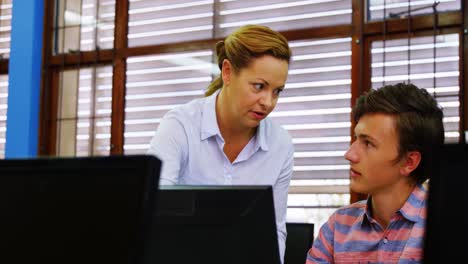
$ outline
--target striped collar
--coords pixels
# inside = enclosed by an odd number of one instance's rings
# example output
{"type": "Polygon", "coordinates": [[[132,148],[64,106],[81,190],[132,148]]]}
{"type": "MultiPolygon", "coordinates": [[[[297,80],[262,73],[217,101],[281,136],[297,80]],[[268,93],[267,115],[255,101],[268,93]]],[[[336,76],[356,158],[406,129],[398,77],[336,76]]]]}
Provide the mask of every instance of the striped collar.
{"type": "MultiPolygon", "coordinates": [[[[423,210],[425,207],[425,203],[427,199],[428,187],[427,181],[423,183],[416,185],[408,198],[401,208],[397,211],[401,216],[407,220],[414,222],[417,222],[422,219],[425,219],[425,210],[423,210]]],[[[371,208],[371,196],[369,196],[364,207],[365,211],[364,215],[362,217],[362,224],[376,222],[376,220],[372,217],[371,208]]]]}

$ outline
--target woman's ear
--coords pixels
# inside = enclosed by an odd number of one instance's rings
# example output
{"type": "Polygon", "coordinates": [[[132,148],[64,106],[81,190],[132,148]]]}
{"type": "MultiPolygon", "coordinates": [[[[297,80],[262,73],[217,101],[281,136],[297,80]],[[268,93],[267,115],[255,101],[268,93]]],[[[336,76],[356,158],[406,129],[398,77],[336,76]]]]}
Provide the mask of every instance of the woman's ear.
{"type": "Polygon", "coordinates": [[[421,155],[419,151],[411,151],[407,153],[405,158],[404,159],[400,169],[400,173],[405,176],[408,176],[417,168],[421,161],[421,155]]]}
{"type": "Polygon", "coordinates": [[[232,65],[229,60],[225,59],[224,59],[222,63],[222,68],[221,73],[224,86],[225,85],[229,85],[229,84],[233,70],[232,65]]]}

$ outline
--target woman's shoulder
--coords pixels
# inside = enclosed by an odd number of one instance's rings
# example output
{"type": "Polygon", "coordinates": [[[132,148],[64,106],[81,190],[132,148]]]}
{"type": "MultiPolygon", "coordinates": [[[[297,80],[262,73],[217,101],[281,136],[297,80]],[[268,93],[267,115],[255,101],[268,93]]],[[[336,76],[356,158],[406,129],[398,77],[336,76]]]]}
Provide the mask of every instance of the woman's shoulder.
{"type": "Polygon", "coordinates": [[[175,107],[170,110],[165,114],[164,118],[172,118],[180,121],[184,123],[189,121],[193,121],[199,119],[201,115],[201,111],[205,100],[207,99],[205,98],[197,98],[187,103],[179,105],[175,107]]]}

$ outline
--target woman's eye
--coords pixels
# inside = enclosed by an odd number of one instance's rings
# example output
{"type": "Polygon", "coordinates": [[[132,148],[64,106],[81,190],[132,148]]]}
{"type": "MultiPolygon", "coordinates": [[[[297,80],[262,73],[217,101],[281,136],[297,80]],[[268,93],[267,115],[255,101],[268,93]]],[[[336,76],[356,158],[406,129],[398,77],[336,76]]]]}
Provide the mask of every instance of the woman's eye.
{"type": "Polygon", "coordinates": [[[274,91],[275,95],[279,96],[280,94],[283,90],[284,89],[277,89],[274,91]]]}
{"type": "Polygon", "coordinates": [[[264,84],[260,83],[254,83],[253,86],[255,89],[260,90],[264,88],[264,84]]]}

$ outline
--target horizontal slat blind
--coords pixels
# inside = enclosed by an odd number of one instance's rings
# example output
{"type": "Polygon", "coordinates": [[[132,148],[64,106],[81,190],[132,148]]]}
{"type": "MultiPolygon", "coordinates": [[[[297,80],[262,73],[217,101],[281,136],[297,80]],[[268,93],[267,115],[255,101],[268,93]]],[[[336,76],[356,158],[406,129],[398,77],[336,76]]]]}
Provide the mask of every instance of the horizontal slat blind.
{"type": "Polygon", "coordinates": [[[5,156],[5,152],[6,132],[7,110],[8,106],[8,75],[0,75],[0,158],[4,158],[5,156]]]}
{"type": "MultiPolygon", "coordinates": [[[[12,9],[12,0],[2,0],[0,6],[0,59],[4,59],[9,57],[10,53],[10,44],[12,9]]],[[[8,74],[0,75],[0,159],[5,157],[6,126],[7,117],[8,101],[8,74]]]]}
{"type": "Polygon", "coordinates": [[[385,18],[402,18],[408,16],[408,4],[411,11],[411,16],[419,15],[424,14],[432,14],[433,10],[432,5],[438,2],[440,3],[436,6],[437,12],[441,12],[457,10],[461,10],[461,0],[369,0],[368,11],[369,16],[368,20],[382,20],[384,17],[384,10],[385,12],[385,18]]]}
{"type": "Polygon", "coordinates": [[[261,24],[266,25],[279,31],[284,31],[294,29],[327,26],[341,24],[350,24],[352,10],[351,1],[347,0],[275,0],[253,1],[225,1],[221,0],[219,6],[219,11],[216,20],[219,24],[216,28],[217,32],[217,36],[226,36],[239,26],[245,24],[261,24]]]}
{"type": "Polygon", "coordinates": [[[10,53],[10,41],[11,29],[12,7],[12,0],[2,0],[0,6],[0,59],[3,58],[8,58],[10,53]]]}
{"type": "Polygon", "coordinates": [[[459,138],[459,124],[460,120],[459,111],[459,94],[460,90],[459,77],[459,38],[458,34],[450,34],[446,35],[437,35],[435,46],[433,36],[412,38],[408,49],[408,39],[403,39],[389,40],[385,41],[385,50],[383,41],[377,41],[372,43],[372,86],[374,89],[380,87],[384,84],[392,84],[400,82],[410,82],[421,88],[427,89],[430,93],[434,95],[444,112],[445,142],[458,142],[459,138]]]}
{"type": "Polygon", "coordinates": [[[61,77],[59,97],[59,104],[60,108],[57,123],[57,149],[56,151],[58,156],[96,156],[109,155],[110,151],[110,137],[112,93],[112,67],[108,66],[100,66],[102,67],[84,68],[77,70],[68,70],[61,73],[61,77]]]}
{"type": "Polygon", "coordinates": [[[239,26],[247,24],[263,24],[279,31],[351,23],[351,0],[266,0],[262,1],[220,0],[182,0],[172,1],[130,0],[129,19],[129,31],[128,38],[130,47],[178,42],[226,36],[239,26]]]}
{"type": "Polygon", "coordinates": [[[349,145],[350,139],[349,135],[350,125],[350,102],[351,94],[350,90],[351,78],[350,73],[351,67],[350,62],[350,38],[292,42],[291,46],[294,54],[290,68],[288,82],[275,110],[270,116],[284,127],[292,135],[295,147],[295,156],[294,179],[299,180],[322,179],[347,179],[349,176],[347,171],[349,167],[343,157],[345,151],[349,145]]]}
{"type": "MultiPolygon", "coordinates": [[[[0,4],[0,59],[4,59],[9,58],[10,54],[11,19],[12,17],[12,0],[3,0],[0,4]]],[[[0,75],[0,158],[4,158],[5,156],[6,129],[7,114],[8,104],[8,74],[0,75]]]]}
{"type": "Polygon", "coordinates": [[[201,50],[199,51],[184,53],[175,53],[162,55],[133,57],[127,60],[127,71],[125,119],[124,148],[124,153],[129,154],[146,153],[149,147],[149,143],[157,128],[160,120],[167,111],[177,106],[203,96],[204,91],[212,79],[212,73],[218,73],[217,67],[212,63],[213,52],[210,50],[201,50]]]}
{"type": "Polygon", "coordinates": [[[142,0],[130,0],[129,15],[129,28],[128,39],[129,47],[178,42],[203,39],[208,39],[213,37],[213,20],[214,0],[182,0],[164,1],[142,0]]]}
{"type": "Polygon", "coordinates": [[[293,53],[287,84],[275,110],[270,115],[272,119],[282,125],[292,136],[295,149],[294,158],[295,163],[288,201],[288,222],[310,222],[315,224],[317,234],[321,225],[335,209],[349,203],[349,164],[343,157],[350,143],[351,81],[351,38],[345,38],[334,39],[309,40],[295,41],[290,43],[293,53]]]}
{"type": "Polygon", "coordinates": [[[97,46],[99,49],[109,49],[113,48],[114,36],[115,5],[115,0],[82,0],[83,4],[82,6],[81,31],[81,41],[80,39],[81,50],[95,50],[97,46]]]}
{"type": "Polygon", "coordinates": [[[57,8],[56,12],[57,22],[54,29],[55,38],[54,39],[54,53],[73,53],[79,51],[86,51],[113,48],[114,34],[115,4],[115,0],[79,0],[75,1],[65,0],[58,0],[57,8]]]}

